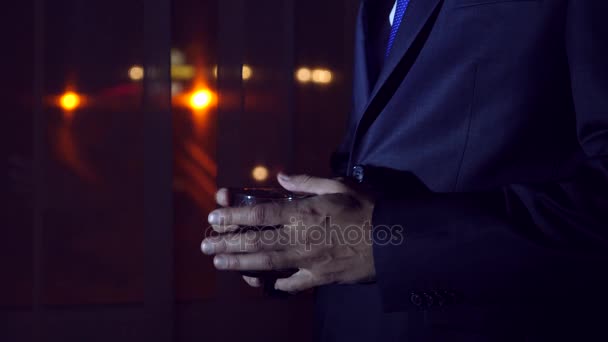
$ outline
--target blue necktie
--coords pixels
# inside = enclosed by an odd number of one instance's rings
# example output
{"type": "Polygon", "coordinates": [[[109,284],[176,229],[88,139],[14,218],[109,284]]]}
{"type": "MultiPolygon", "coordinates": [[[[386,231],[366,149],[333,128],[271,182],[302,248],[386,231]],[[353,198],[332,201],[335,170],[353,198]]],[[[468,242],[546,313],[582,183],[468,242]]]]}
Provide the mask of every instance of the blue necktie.
{"type": "Polygon", "coordinates": [[[392,49],[395,40],[400,26],[405,13],[408,7],[410,0],[397,0],[397,4],[394,18],[392,28],[390,33],[387,47],[385,57],[388,58],[392,49]]]}

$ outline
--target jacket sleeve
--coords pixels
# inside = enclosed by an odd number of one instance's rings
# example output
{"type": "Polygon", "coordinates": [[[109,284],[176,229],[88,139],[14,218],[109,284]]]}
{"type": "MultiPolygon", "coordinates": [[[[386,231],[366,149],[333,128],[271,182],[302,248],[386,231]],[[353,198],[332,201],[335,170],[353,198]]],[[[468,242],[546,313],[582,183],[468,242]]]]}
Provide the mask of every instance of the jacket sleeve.
{"type": "Polygon", "coordinates": [[[374,210],[374,255],[378,282],[385,311],[404,311],[420,306],[420,293],[455,293],[460,300],[475,304],[526,305],[559,299],[588,300],[598,286],[607,276],[608,222],[608,22],[604,18],[608,5],[604,0],[570,0],[567,15],[566,43],[582,158],[571,178],[542,184],[512,184],[483,193],[432,193],[412,195],[408,198],[379,199],[374,210]],[[390,229],[394,238],[387,238],[386,229],[390,229]]]}

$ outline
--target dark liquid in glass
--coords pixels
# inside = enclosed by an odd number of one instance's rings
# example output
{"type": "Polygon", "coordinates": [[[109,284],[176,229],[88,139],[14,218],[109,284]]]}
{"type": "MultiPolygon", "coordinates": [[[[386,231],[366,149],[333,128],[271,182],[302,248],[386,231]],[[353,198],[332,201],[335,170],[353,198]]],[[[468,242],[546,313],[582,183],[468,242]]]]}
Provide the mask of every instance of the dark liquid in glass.
{"type": "MultiPolygon", "coordinates": [[[[269,188],[243,188],[239,189],[229,189],[230,202],[230,206],[235,207],[251,206],[264,203],[281,203],[293,201],[299,199],[305,198],[307,196],[294,194],[281,189],[269,188]]],[[[283,279],[289,277],[298,271],[298,269],[283,269],[285,270],[263,271],[252,271],[240,272],[245,276],[258,278],[262,281],[265,293],[274,297],[281,297],[286,295],[285,293],[274,289],[274,285],[277,279],[283,279]]],[[[281,227],[243,227],[241,231],[254,230],[276,229],[281,227]]]]}

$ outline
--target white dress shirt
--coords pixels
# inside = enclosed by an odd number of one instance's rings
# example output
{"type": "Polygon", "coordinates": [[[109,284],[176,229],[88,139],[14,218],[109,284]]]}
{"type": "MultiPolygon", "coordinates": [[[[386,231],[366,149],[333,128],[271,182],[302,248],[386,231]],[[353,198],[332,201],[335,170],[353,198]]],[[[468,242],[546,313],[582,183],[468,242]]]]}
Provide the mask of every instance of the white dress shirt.
{"type": "Polygon", "coordinates": [[[398,0],[396,0],[394,5],[389,15],[389,20],[391,27],[393,24],[396,11],[397,4],[398,0]]]}

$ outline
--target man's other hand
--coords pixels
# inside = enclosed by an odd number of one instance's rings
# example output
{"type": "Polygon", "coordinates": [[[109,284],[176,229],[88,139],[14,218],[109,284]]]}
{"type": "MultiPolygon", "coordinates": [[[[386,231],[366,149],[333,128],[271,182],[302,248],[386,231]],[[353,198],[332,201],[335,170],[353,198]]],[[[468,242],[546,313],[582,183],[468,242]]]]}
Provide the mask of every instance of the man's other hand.
{"type": "MultiPolygon", "coordinates": [[[[318,286],[330,284],[349,284],[372,280],[375,276],[371,238],[371,221],[374,204],[371,198],[340,181],[306,176],[288,176],[280,174],[277,181],[290,192],[311,194],[315,196],[291,202],[262,204],[249,207],[228,208],[228,192],[225,188],[218,191],[215,199],[223,208],[210,212],[209,221],[215,231],[223,235],[206,238],[201,245],[203,253],[214,256],[214,264],[217,269],[239,271],[265,271],[291,269],[300,269],[289,278],[276,280],[275,287],[278,291],[299,292],[318,286]],[[275,229],[238,231],[240,226],[259,227],[278,227],[275,229]]],[[[261,286],[260,279],[245,277],[246,282],[255,287],[261,286]]]]}

